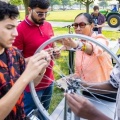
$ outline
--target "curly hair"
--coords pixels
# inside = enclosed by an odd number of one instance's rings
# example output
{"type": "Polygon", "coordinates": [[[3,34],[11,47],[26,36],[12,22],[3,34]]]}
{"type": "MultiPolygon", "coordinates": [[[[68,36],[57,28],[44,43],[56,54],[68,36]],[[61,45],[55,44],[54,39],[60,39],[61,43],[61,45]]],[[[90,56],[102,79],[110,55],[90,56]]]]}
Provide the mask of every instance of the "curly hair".
{"type": "Polygon", "coordinates": [[[29,5],[29,7],[33,9],[37,7],[41,8],[42,9],[48,9],[50,5],[50,0],[30,0],[29,5]]]}
{"type": "Polygon", "coordinates": [[[0,21],[4,20],[6,17],[12,19],[14,19],[18,17],[19,13],[18,8],[14,5],[9,4],[11,3],[7,3],[3,1],[0,1],[0,21]]]}

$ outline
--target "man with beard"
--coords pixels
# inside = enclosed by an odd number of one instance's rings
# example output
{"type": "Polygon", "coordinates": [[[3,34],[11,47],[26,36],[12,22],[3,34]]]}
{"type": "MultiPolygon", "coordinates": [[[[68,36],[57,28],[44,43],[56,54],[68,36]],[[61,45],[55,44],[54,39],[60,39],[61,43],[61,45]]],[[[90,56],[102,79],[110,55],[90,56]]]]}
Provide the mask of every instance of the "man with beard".
{"type": "MultiPolygon", "coordinates": [[[[15,46],[22,51],[23,55],[26,59],[26,62],[30,60],[28,59],[33,55],[40,45],[41,45],[46,41],[52,37],[54,35],[53,30],[51,24],[46,21],[45,20],[48,13],[48,9],[50,5],[50,1],[48,0],[30,0],[29,6],[28,8],[29,14],[30,15],[26,16],[25,20],[20,23],[17,28],[18,32],[18,35],[13,45],[15,46]]],[[[48,110],[51,99],[51,97],[53,89],[53,82],[54,78],[52,69],[53,65],[53,61],[51,61],[49,66],[46,70],[45,74],[40,84],[39,83],[36,87],[37,94],[43,104],[47,111],[48,110]]],[[[27,86],[24,92],[25,97],[24,100],[24,108],[27,115],[31,110],[36,109],[36,106],[32,98],[30,91],[29,86],[27,86]]],[[[46,48],[49,52],[54,46],[54,44],[51,44],[46,47],[46,48]]]]}
{"type": "Polygon", "coordinates": [[[94,12],[91,14],[93,18],[94,22],[94,26],[93,31],[97,34],[101,34],[102,32],[102,27],[106,26],[105,25],[105,19],[104,15],[102,15],[99,11],[99,7],[98,6],[94,6],[93,9],[94,12]]]}

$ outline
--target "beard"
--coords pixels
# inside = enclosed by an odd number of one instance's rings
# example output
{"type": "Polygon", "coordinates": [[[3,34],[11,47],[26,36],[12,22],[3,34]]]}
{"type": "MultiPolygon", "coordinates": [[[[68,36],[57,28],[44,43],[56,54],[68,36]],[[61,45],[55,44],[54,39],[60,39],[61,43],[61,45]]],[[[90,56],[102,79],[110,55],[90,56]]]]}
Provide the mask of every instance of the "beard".
{"type": "Polygon", "coordinates": [[[43,24],[45,19],[43,18],[39,20],[35,19],[36,18],[32,15],[31,14],[31,18],[35,24],[39,24],[39,25],[43,24]]]}

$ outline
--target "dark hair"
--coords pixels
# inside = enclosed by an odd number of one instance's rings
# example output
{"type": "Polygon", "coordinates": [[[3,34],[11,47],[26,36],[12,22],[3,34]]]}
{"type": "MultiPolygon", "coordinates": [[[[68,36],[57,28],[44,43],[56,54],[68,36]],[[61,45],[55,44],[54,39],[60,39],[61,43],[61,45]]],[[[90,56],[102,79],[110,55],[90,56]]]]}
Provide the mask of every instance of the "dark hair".
{"type": "Polygon", "coordinates": [[[29,7],[33,9],[34,8],[38,7],[42,9],[48,9],[50,5],[50,0],[30,0],[29,5],[29,7]]]}
{"type": "Polygon", "coordinates": [[[74,20],[74,22],[76,18],[82,15],[85,16],[90,24],[94,23],[93,18],[90,14],[86,13],[81,13],[77,15],[74,20]]]}
{"type": "Polygon", "coordinates": [[[0,1],[0,21],[4,20],[6,17],[11,18],[9,19],[14,19],[18,17],[19,13],[17,6],[13,5],[9,4],[11,3],[5,3],[7,2],[0,1]]]}
{"type": "Polygon", "coordinates": [[[93,9],[94,11],[99,10],[99,6],[94,6],[93,9]]]}

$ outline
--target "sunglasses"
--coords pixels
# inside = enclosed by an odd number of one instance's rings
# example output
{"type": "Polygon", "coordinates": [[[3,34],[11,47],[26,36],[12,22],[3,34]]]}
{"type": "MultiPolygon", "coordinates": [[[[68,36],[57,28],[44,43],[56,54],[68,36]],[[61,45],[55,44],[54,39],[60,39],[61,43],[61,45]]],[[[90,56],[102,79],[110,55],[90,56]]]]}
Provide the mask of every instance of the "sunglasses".
{"type": "Polygon", "coordinates": [[[36,12],[34,9],[34,11],[37,15],[39,17],[47,16],[48,14],[48,12],[36,12]]]}
{"type": "Polygon", "coordinates": [[[79,23],[74,23],[72,24],[73,28],[77,29],[79,25],[80,28],[85,28],[86,25],[91,25],[88,23],[81,22],[79,23]]]}

